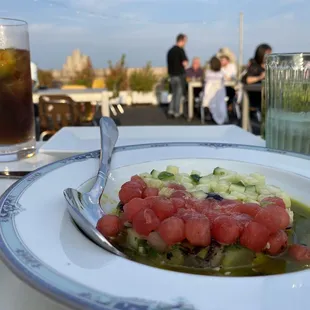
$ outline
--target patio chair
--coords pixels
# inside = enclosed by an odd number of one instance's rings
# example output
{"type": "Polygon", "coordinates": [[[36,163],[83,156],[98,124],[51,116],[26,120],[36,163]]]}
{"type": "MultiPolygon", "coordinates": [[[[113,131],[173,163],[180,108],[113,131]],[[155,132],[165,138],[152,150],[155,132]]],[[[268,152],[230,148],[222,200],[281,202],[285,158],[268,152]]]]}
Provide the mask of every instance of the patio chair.
{"type": "Polygon", "coordinates": [[[40,140],[43,141],[45,137],[50,137],[63,127],[66,126],[77,126],[81,123],[79,117],[75,111],[75,103],[71,97],[63,95],[45,95],[39,97],[39,108],[40,130],[40,140]]]}
{"type": "Polygon", "coordinates": [[[74,111],[75,115],[77,118],[77,123],[81,126],[97,125],[95,121],[96,116],[97,117],[101,118],[101,111],[98,102],[96,106],[94,104],[93,106],[91,102],[74,102],[74,111]],[[100,115],[97,114],[100,113],[100,115]]]}

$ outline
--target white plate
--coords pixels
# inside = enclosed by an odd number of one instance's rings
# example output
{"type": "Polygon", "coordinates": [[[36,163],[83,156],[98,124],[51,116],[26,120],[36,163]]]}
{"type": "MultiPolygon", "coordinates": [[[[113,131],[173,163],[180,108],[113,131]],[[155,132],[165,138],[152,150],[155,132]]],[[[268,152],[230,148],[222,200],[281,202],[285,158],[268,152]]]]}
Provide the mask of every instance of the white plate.
{"type": "MultiPolygon", "coordinates": [[[[183,141],[202,142],[214,142],[231,143],[252,145],[265,146],[265,141],[259,137],[245,131],[239,127],[234,125],[227,125],[223,126],[136,126],[122,126],[118,127],[119,131],[119,138],[116,146],[132,144],[137,144],[153,142],[179,142],[183,141]]],[[[79,153],[94,151],[100,148],[99,131],[97,127],[64,127],[50,139],[40,148],[39,152],[46,154],[59,155],[63,158],[79,153]]]]}
{"type": "MultiPolygon", "coordinates": [[[[95,176],[98,166],[99,151],[86,154],[78,155],[46,166],[32,173],[12,186],[0,199],[0,244],[3,260],[19,277],[39,290],[59,301],[78,309],[122,310],[179,309],[219,310],[244,310],[307,309],[309,305],[310,270],[276,276],[239,278],[201,276],[168,271],[146,266],[109,254],[91,242],[75,228],[66,210],[66,204],[62,192],[67,187],[77,188],[95,176]]],[[[266,176],[268,182],[281,187],[293,197],[309,205],[310,199],[310,162],[307,156],[293,156],[283,152],[273,152],[264,148],[236,145],[208,143],[166,143],[117,147],[112,162],[112,168],[105,193],[112,199],[108,207],[117,203],[117,191],[120,185],[132,175],[141,172],[165,168],[168,163],[180,166],[183,171],[198,170],[208,174],[214,167],[219,166],[245,173],[258,171],[266,176]]]]}

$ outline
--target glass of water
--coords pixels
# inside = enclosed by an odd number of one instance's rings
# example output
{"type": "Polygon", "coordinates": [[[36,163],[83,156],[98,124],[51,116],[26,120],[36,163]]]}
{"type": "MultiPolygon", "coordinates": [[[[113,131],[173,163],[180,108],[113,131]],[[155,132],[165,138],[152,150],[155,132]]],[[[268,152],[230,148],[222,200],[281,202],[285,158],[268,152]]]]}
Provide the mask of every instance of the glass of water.
{"type": "Polygon", "coordinates": [[[310,53],[296,53],[294,54],[272,54],[267,57],[266,62],[265,99],[266,109],[266,147],[280,150],[289,151],[310,155],[310,53]]]}

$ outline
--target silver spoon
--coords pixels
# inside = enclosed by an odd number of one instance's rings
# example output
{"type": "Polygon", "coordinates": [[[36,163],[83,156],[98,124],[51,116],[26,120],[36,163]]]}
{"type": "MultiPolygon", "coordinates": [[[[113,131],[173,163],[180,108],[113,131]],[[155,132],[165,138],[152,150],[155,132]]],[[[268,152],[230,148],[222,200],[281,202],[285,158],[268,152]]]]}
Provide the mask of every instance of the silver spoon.
{"type": "Polygon", "coordinates": [[[96,228],[97,222],[105,213],[100,205],[100,198],[106,185],[113,150],[118,138],[118,130],[116,125],[112,119],[107,117],[101,117],[100,122],[101,152],[100,159],[100,165],[96,180],[90,191],[86,193],[82,193],[72,188],[68,188],[64,190],[64,195],[68,203],[67,208],[70,214],[77,225],[89,238],[104,249],[119,256],[126,257],[126,256],[111,244],[96,228]]]}

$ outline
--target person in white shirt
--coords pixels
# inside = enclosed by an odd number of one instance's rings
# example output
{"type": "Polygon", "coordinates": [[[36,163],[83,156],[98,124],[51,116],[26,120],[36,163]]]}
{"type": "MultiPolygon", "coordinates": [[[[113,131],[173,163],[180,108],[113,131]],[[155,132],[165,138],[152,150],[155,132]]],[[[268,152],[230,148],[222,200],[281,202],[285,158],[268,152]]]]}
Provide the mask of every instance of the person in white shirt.
{"type": "Polygon", "coordinates": [[[222,69],[221,70],[223,73],[226,86],[226,92],[229,99],[228,100],[228,105],[232,104],[235,97],[235,90],[233,86],[237,81],[237,66],[235,61],[235,57],[231,50],[228,48],[224,48],[220,49],[217,55],[221,62],[222,69]],[[226,85],[229,84],[231,85],[226,85]]]}
{"type": "Polygon", "coordinates": [[[32,85],[33,91],[37,90],[37,89],[39,85],[38,73],[38,69],[37,65],[33,62],[32,61],[30,65],[31,69],[31,73],[32,85]]]}
{"type": "Polygon", "coordinates": [[[205,79],[205,83],[201,108],[202,118],[204,118],[204,114],[205,108],[209,108],[211,114],[213,119],[216,123],[220,125],[224,124],[228,117],[227,114],[227,104],[225,99],[226,93],[224,82],[224,75],[221,69],[221,64],[220,60],[216,57],[212,57],[210,61],[210,68],[206,70],[205,79]]]}

